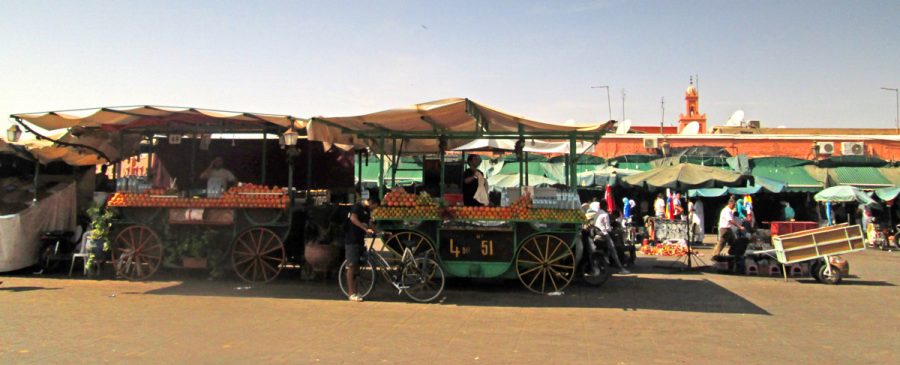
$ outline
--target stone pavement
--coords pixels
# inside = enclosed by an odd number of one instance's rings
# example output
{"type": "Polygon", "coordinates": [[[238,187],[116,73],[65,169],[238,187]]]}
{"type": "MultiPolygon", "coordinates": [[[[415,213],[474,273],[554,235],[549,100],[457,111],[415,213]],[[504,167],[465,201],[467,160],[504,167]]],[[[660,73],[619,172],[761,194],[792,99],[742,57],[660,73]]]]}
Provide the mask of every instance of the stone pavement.
{"type": "Polygon", "coordinates": [[[308,363],[341,364],[496,363],[593,364],[770,363],[877,364],[900,363],[897,350],[900,294],[900,252],[868,251],[848,255],[854,277],[837,286],[827,286],[808,279],[784,281],[780,278],[732,276],[706,273],[672,273],[652,267],[659,261],[668,262],[668,258],[639,257],[635,275],[613,277],[600,289],[574,283],[562,296],[535,296],[515,282],[456,280],[450,283],[443,304],[414,304],[385,289],[363,304],[343,300],[335,280],[304,282],[289,274],[272,284],[238,290],[245,285],[235,280],[207,281],[183,272],[165,273],[157,282],[75,279],[18,274],[0,278],[0,363],[308,363]]]}

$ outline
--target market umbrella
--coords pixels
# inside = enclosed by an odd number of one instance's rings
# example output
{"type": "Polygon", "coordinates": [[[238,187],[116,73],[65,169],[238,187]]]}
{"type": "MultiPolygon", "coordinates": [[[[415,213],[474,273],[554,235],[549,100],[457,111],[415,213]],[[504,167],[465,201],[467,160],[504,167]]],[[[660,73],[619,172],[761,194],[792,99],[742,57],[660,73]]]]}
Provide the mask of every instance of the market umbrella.
{"type": "Polygon", "coordinates": [[[669,188],[678,190],[698,188],[704,188],[730,186],[743,186],[746,177],[738,173],[717,168],[686,163],[682,163],[672,166],[660,167],[647,171],[625,177],[622,181],[627,185],[653,189],[662,189],[669,188]]]}
{"type": "Polygon", "coordinates": [[[814,199],[819,202],[843,203],[850,202],[857,202],[866,205],[879,205],[865,193],[856,187],[850,186],[834,186],[821,191],[814,196],[814,199]]]}
{"type": "Polygon", "coordinates": [[[882,201],[889,201],[895,199],[900,192],[900,187],[894,187],[884,188],[876,190],[875,193],[882,201]]]}

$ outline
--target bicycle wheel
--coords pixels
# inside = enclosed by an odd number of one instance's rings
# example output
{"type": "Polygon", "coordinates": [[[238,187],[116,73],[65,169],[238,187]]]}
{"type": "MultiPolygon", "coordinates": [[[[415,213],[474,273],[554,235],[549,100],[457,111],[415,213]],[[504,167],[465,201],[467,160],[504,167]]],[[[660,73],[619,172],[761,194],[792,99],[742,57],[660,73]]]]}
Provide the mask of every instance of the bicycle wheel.
{"type": "Polygon", "coordinates": [[[401,284],[407,286],[405,293],[413,300],[419,302],[429,302],[437,298],[441,295],[444,288],[445,280],[443,270],[435,260],[428,258],[416,258],[412,264],[407,264],[403,269],[401,273],[401,284]]]}
{"type": "MultiPolygon", "coordinates": [[[[355,276],[357,288],[357,295],[364,298],[370,294],[374,286],[375,280],[375,271],[367,260],[361,262],[355,276]]],[[[347,270],[349,270],[349,263],[346,259],[342,264],[339,271],[339,285],[342,292],[345,296],[349,296],[348,287],[346,280],[347,270]]]]}

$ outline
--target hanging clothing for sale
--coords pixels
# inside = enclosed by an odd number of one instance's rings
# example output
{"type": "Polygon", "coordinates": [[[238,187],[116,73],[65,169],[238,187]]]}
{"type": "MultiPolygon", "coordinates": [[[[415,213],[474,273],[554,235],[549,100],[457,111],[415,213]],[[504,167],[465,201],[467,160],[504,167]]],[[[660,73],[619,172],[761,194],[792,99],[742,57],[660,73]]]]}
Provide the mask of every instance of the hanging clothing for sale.
{"type": "Polygon", "coordinates": [[[608,213],[612,213],[616,211],[617,207],[616,208],[616,203],[611,190],[611,186],[607,185],[605,189],[605,194],[604,199],[606,200],[607,204],[607,211],[608,213]]]}

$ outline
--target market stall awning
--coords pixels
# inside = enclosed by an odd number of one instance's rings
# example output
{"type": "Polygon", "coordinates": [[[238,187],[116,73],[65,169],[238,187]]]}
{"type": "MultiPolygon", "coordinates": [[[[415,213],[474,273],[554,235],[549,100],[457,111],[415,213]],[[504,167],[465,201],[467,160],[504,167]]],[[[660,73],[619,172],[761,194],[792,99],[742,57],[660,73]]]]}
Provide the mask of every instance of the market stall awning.
{"type": "Polygon", "coordinates": [[[828,175],[832,185],[848,185],[866,189],[889,187],[894,185],[879,172],[879,169],[872,167],[836,167],[828,170],[828,175]]]}
{"type": "Polygon", "coordinates": [[[781,168],[782,167],[791,167],[807,165],[812,163],[812,161],[789,157],[759,157],[757,158],[753,158],[749,161],[752,167],[760,167],[765,166],[781,168]]]}
{"type": "Polygon", "coordinates": [[[607,163],[612,166],[619,168],[643,171],[648,171],[654,168],[652,161],[660,158],[660,155],[624,155],[609,159],[607,163]]]}
{"type": "Polygon", "coordinates": [[[15,144],[9,144],[4,140],[0,139],[0,154],[11,155],[19,157],[24,159],[31,160],[34,158],[23,146],[15,144]]]}
{"type": "Polygon", "coordinates": [[[244,133],[281,132],[292,127],[296,130],[304,128],[307,121],[284,115],[222,111],[209,109],[157,106],[129,106],[14,114],[10,116],[40,140],[50,140],[52,146],[40,146],[43,156],[32,152],[44,162],[49,159],[61,159],[71,164],[85,165],[117,161],[131,156],[144,136],[160,133],[168,134],[177,133],[185,134],[216,133],[244,133]],[[39,129],[53,131],[65,129],[69,133],[55,133],[64,138],[57,138],[39,129]],[[96,156],[84,157],[85,151],[96,156]]]}
{"type": "Polygon", "coordinates": [[[900,187],[895,186],[893,187],[882,188],[875,191],[876,196],[883,201],[889,201],[895,199],[900,192],[900,187]]]}
{"type": "Polygon", "coordinates": [[[709,187],[739,186],[744,183],[745,177],[740,174],[718,168],[685,163],[672,166],[662,167],[623,178],[623,182],[627,185],[659,189],[669,188],[676,189],[689,189],[709,187]]]}
{"type": "Polygon", "coordinates": [[[752,168],[751,173],[755,179],[763,178],[781,183],[785,186],[784,192],[815,192],[824,188],[823,183],[811,176],[809,172],[801,165],[796,165],[788,167],[784,167],[766,164],[768,165],[758,165],[752,168]]]}
{"type": "Polygon", "coordinates": [[[77,127],[87,128],[96,127],[111,131],[127,130],[156,132],[162,130],[193,132],[202,127],[217,128],[219,132],[250,130],[260,130],[270,124],[286,129],[293,125],[298,129],[305,127],[305,120],[285,115],[225,111],[185,107],[151,106],[106,107],[100,108],[16,114],[11,115],[12,118],[24,121],[46,130],[52,130],[77,127]]]}
{"type": "Polygon", "coordinates": [[[886,167],[884,168],[880,168],[879,171],[881,174],[883,176],[895,186],[900,186],[900,168],[894,167],[886,167]]]}
{"type": "MultiPolygon", "coordinates": [[[[477,139],[462,146],[455,148],[456,151],[515,151],[516,139],[477,139]]],[[[522,150],[525,152],[544,154],[568,154],[570,151],[570,142],[554,142],[538,140],[529,140],[524,143],[522,150]]],[[[575,148],[578,154],[591,152],[595,144],[590,142],[577,142],[575,148]]]]}
{"type": "Polygon", "coordinates": [[[598,138],[613,124],[605,123],[579,127],[540,122],[512,115],[464,98],[450,98],[362,115],[345,117],[313,117],[308,127],[308,135],[310,140],[373,148],[378,153],[394,154],[395,149],[407,153],[440,153],[442,136],[445,141],[445,149],[451,150],[480,139],[516,139],[521,136],[550,139],[564,139],[576,134],[582,140],[592,136],[598,138]],[[396,146],[394,140],[400,140],[396,146]]]}
{"type": "Polygon", "coordinates": [[[695,189],[689,190],[688,195],[691,197],[699,196],[700,197],[719,197],[727,194],[730,195],[753,195],[764,191],[771,193],[779,193],[784,191],[785,187],[783,183],[763,177],[759,176],[754,177],[754,185],[743,187],[727,187],[715,188],[695,189]]]}
{"type": "Polygon", "coordinates": [[[57,161],[61,161],[73,166],[88,166],[107,163],[106,157],[113,161],[129,156],[137,150],[141,136],[124,136],[103,131],[85,131],[77,137],[70,133],[62,132],[56,132],[49,135],[47,139],[31,139],[10,145],[0,141],[0,151],[14,151],[18,156],[31,160],[37,159],[42,165],[57,161]],[[63,145],[59,143],[70,144],[74,146],[63,145]]]}
{"type": "Polygon", "coordinates": [[[879,205],[863,191],[853,186],[834,186],[823,190],[815,195],[814,199],[819,202],[845,203],[846,202],[856,202],[867,205],[879,205]]]}
{"type": "MultiPolygon", "coordinates": [[[[492,188],[503,188],[520,186],[520,177],[518,173],[515,174],[501,173],[487,177],[488,185],[492,188]]],[[[557,181],[542,175],[536,174],[529,174],[527,181],[529,186],[545,185],[552,185],[558,183],[557,181]]]]}
{"type": "MultiPolygon", "coordinates": [[[[397,166],[397,170],[394,178],[398,184],[420,183],[423,179],[423,165],[410,159],[402,158],[397,166]]],[[[354,178],[358,181],[358,173],[361,163],[362,173],[362,182],[368,184],[377,184],[379,180],[379,161],[377,157],[369,157],[368,163],[356,159],[354,169],[354,178]]],[[[389,160],[384,163],[384,179],[387,184],[391,185],[393,171],[389,160]]]]}

